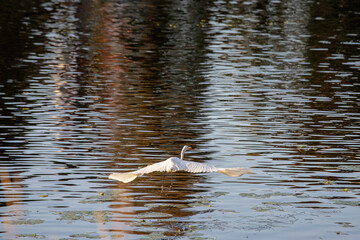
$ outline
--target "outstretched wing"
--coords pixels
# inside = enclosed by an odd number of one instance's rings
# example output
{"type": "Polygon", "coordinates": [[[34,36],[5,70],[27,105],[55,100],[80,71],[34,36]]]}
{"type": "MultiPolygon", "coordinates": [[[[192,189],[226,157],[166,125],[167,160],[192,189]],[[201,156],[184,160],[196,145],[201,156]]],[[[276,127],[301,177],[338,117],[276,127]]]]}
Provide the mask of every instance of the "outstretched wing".
{"type": "Polygon", "coordinates": [[[124,183],[127,183],[132,181],[137,178],[138,174],[126,173],[113,173],[109,175],[109,179],[112,179],[120,181],[124,183]]]}
{"type": "Polygon", "coordinates": [[[109,175],[109,179],[112,179],[117,180],[122,182],[127,183],[132,181],[138,177],[138,175],[142,175],[146,173],[149,173],[157,171],[161,172],[166,171],[168,164],[166,161],[162,161],[137,170],[129,172],[117,173],[113,173],[109,175]]]}
{"type": "Polygon", "coordinates": [[[168,171],[167,169],[169,168],[169,164],[167,160],[164,161],[152,164],[143,168],[139,169],[135,171],[130,172],[134,174],[138,174],[142,175],[147,173],[156,172],[163,172],[168,171]]]}
{"type": "Polygon", "coordinates": [[[239,177],[244,174],[252,173],[251,170],[239,167],[234,167],[236,168],[220,168],[216,171],[232,177],[239,177]]]}
{"type": "Polygon", "coordinates": [[[188,171],[186,172],[195,173],[211,172],[215,172],[218,171],[218,168],[214,167],[214,166],[201,163],[189,161],[182,161],[183,164],[179,165],[182,167],[178,170],[188,171]]]}

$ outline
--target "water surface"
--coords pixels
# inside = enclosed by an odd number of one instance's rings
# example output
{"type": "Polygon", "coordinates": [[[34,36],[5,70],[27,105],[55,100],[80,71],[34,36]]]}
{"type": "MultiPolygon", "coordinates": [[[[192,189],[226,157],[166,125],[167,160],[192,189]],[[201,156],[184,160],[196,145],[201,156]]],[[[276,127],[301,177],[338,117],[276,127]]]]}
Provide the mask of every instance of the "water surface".
{"type": "MultiPolygon", "coordinates": [[[[0,171],[1,175],[0,204],[1,238],[6,239],[238,239],[277,239],[281,238],[306,239],[355,239],[359,234],[360,158],[360,95],[360,7],[357,1],[222,1],[53,1],[0,2],[0,111],[0,171]],[[173,189],[161,191],[161,174],[145,175],[126,185],[106,178],[109,173],[134,170],[178,154],[185,143],[195,148],[186,154],[186,159],[224,167],[240,166],[252,169],[255,174],[234,178],[213,173],[205,174],[175,173],[173,189]]],[[[171,183],[167,176],[164,187],[171,183]]]]}

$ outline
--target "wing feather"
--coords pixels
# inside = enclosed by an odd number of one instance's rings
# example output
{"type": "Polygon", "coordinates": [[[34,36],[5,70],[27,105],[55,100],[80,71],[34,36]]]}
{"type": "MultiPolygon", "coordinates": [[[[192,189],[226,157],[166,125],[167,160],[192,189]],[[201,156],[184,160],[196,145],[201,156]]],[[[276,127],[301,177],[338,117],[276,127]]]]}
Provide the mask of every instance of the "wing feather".
{"type": "Polygon", "coordinates": [[[239,167],[234,167],[236,168],[219,168],[217,172],[219,172],[232,177],[239,177],[244,174],[252,173],[251,170],[239,167]]]}
{"type": "Polygon", "coordinates": [[[138,174],[142,175],[147,173],[156,172],[164,172],[169,170],[167,170],[168,166],[168,160],[166,160],[161,162],[155,163],[150,165],[132,172],[130,172],[134,174],[138,174]]]}
{"type": "Polygon", "coordinates": [[[184,169],[180,169],[191,173],[198,173],[211,172],[215,172],[219,170],[215,167],[214,166],[201,163],[189,161],[183,161],[185,166],[185,168],[184,169]]]}
{"type": "Polygon", "coordinates": [[[132,181],[137,178],[138,174],[126,173],[113,173],[109,175],[109,179],[112,179],[120,181],[124,183],[127,183],[132,181]]]}

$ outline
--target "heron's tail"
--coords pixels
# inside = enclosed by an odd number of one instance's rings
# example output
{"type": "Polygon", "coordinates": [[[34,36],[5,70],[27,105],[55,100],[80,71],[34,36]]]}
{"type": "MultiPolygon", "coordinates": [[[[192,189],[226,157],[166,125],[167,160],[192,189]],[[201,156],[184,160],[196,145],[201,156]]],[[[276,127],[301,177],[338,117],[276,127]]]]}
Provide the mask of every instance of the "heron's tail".
{"type": "Polygon", "coordinates": [[[252,173],[251,170],[239,167],[235,167],[237,168],[221,168],[217,171],[219,172],[232,177],[239,177],[244,174],[251,173],[252,173]]]}
{"type": "Polygon", "coordinates": [[[120,181],[124,183],[128,183],[132,181],[137,178],[138,174],[128,173],[113,173],[109,175],[109,179],[112,179],[120,181]]]}

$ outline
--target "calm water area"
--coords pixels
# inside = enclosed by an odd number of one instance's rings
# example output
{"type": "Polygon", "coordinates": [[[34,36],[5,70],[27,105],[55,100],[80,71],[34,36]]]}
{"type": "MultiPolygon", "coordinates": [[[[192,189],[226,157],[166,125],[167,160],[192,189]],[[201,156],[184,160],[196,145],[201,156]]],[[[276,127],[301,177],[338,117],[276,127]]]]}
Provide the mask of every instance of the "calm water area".
{"type": "Polygon", "coordinates": [[[72,239],[251,239],[256,240],[299,239],[360,239],[360,0],[246,0],[242,1],[204,0],[36,0],[0,1],[0,239],[72,239]],[[167,189],[171,178],[166,175],[164,192],[161,173],[146,174],[127,184],[108,179],[109,173],[131,171],[179,154],[184,144],[193,148],[186,153],[185,159],[221,167],[242,167],[251,169],[254,174],[232,177],[216,173],[193,174],[181,172],[173,173],[173,189],[167,189]]]}

